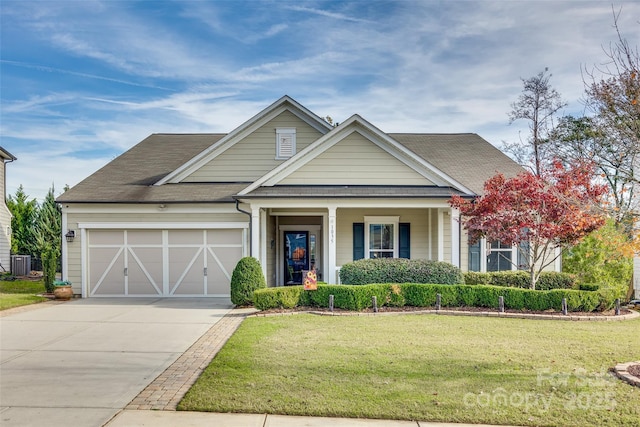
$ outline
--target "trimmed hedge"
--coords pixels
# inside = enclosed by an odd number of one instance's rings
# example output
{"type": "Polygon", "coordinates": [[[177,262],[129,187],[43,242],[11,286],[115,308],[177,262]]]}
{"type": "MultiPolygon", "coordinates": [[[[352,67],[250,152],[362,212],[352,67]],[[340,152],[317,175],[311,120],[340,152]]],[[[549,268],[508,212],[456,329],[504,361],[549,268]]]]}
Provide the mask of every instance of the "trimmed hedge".
{"type": "Polygon", "coordinates": [[[562,289],[557,289],[545,291],[486,285],[450,285],[406,283],[402,284],[336,285],[319,285],[317,291],[306,291],[300,286],[269,288],[257,290],[254,294],[254,305],[260,310],[283,308],[291,308],[299,306],[316,307],[328,307],[329,295],[334,295],[334,308],[358,311],[372,307],[372,295],[377,297],[378,306],[396,306],[435,307],[436,295],[441,294],[441,307],[475,307],[498,308],[498,296],[504,296],[505,309],[544,311],[549,309],[560,311],[563,297],[567,299],[568,310],[589,312],[610,307],[613,303],[608,296],[597,292],[562,289]]]}
{"type": "Polygon", "coordinates": [[[253,299],[254,291],[262,288],[266,288],[266,282],[259,262],[256,258],[250,257],[243,257],[237,263],[232,274],[230,286],[230,295],[232,303],[238,305],[249,305],[253,303],[253,299]]]}
{"type": "MultiPolygon", "coordinates": [[[[519,270],[521,271],[507,271],[480,273],[481,272],[468,272],[464,273],[464,283],[470,285],[489,285],[530,289],[530,277],[528,272],[519,270]]],[[[554,272],[542,272],[536,284],[536,290],[567,289],[577,289],[576,281],[574,276],[566,273],[554,272]]]]}
{"type": "Polygon", "coordinates": [[[341,283],[351,285],[360,285],[382,283],[431,283],[454,284],[462,284],[464,279],[461,270],[450,263],[419,259],[387,258],[378,258],[376,259],[363,259],[345,264],[340,268],[340,277],[341,283]]]}

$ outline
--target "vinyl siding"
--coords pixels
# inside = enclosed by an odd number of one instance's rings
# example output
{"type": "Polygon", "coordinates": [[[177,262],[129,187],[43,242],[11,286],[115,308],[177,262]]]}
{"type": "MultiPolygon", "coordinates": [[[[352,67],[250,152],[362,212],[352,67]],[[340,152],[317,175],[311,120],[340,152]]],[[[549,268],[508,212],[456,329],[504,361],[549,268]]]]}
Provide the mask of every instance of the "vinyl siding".
{"type": "Polygon", "coordinates": [[[296,128],[296,151],[298,152],[319,138],[322,134],[288,111],[285,111],[274,119],[228,149],[186,178],[182,182],[253,182],[283,162],[285,160],[276,160],[276,128],[296,128]]]}
{"type": "Polygon", "coordinates": [[[350,135],[291,174],[279,183],[283,185],[434,185],[430,181],[387,152],[370,141],[359,133],[355,132],[350,135]]]}
{"type": "MultiPolygon", "coordinates": [[[[346,263],[353,261],[353,233],[352,224],[355,222],[364,222],[364,216],[399,216],[400,222],[411,223],[411,259],[428,259],[428,241],[430,234],[428,219],[428,213],[429,209],[338,209],[336,223],[337,239],[336,246],[337,258],[336,265],[340,266],[346,263]]],[[[434,209],[432,215],[438,211],[434,209]]]]}
{"type": "MultiPolygon", "coordinates": [[[[11,227],[11,215],[9,210],[6,205],[4,197],[0,203],[0,264],[6,271],[10,271],[11,227]]],[[[5,166],[4,159],[0,159],[0,191],[2,191],[3,196],[6,195],[5,184],[5,166]]]]}

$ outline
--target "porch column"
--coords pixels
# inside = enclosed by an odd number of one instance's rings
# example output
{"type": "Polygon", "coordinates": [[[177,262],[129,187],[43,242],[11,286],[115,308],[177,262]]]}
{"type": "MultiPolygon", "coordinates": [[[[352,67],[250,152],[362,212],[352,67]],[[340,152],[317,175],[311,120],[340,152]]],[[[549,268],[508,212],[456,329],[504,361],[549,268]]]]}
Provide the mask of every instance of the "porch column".
{"type": "Polygon", "coordinates": [[[259,249],[260,237],[260,208],[251,206],[251,210],[252,214],[251,219],[251,237],[250,235],[251,243],[251,252],[250,256],[259,259],[260,253],[259,249]]]}
{"type": "Polygon", "coordinates": [[[266,209],[259,210],[260,222],[260,251],[259,249],[260,258],[259,258],[263,272],[263,274],[268,283],[270,283],[267,277],[267,265],[268,261],[267,254],[267,216],[266,209]]]}
{"type": "Polygon", "coordinates": [[[445,209],[438,209],[437,221],[438,237],[438,252],[437,257],[438,255],[437,261],[444,261],[444,217],[445,209]]]}
{"type": "Polygon", "coordinates": [[[451,263],[456,266],[460,268],[460,244],[461,246],[460,237],[460,211],[456,208],[452,208],[450,212],[451,220],[451,263]]]}
{"type": "Polygon", "coordinates": [[[336,223],[336,207],[331,205],[328,209],[328,258],[327,262],[328,268],[328,276],[325,281],[330,284],[334,284],[337,283],[336,270],[336,223]]]}

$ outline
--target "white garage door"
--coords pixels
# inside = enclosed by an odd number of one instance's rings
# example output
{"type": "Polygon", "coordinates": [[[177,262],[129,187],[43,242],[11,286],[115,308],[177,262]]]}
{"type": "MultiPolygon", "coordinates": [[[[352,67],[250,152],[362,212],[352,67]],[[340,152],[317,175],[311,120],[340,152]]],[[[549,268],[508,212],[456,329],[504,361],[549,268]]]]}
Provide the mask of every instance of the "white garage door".
{"type": "Polygon", "coordinates": [[[228,297],[230,293],[230,280],[234,267],[243,254],[243,229],[175,230],[88,230],[88,296],[203,296],[228,297]]]}

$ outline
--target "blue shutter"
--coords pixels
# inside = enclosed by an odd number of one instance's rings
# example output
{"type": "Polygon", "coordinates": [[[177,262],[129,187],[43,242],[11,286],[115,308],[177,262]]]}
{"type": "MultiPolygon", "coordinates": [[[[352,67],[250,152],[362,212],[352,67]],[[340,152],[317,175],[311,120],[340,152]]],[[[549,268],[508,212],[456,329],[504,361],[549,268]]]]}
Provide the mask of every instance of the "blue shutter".
{"type": "Polygon", "coordinates": [[[410,259],[410,223],[399,223],[399,258],[403,258],[410,259]]]}
{"type": "Polygon", "coordinates": [[[353,261],[365,258],[364,237],[364,223],[353,223],[353,261]]]}

